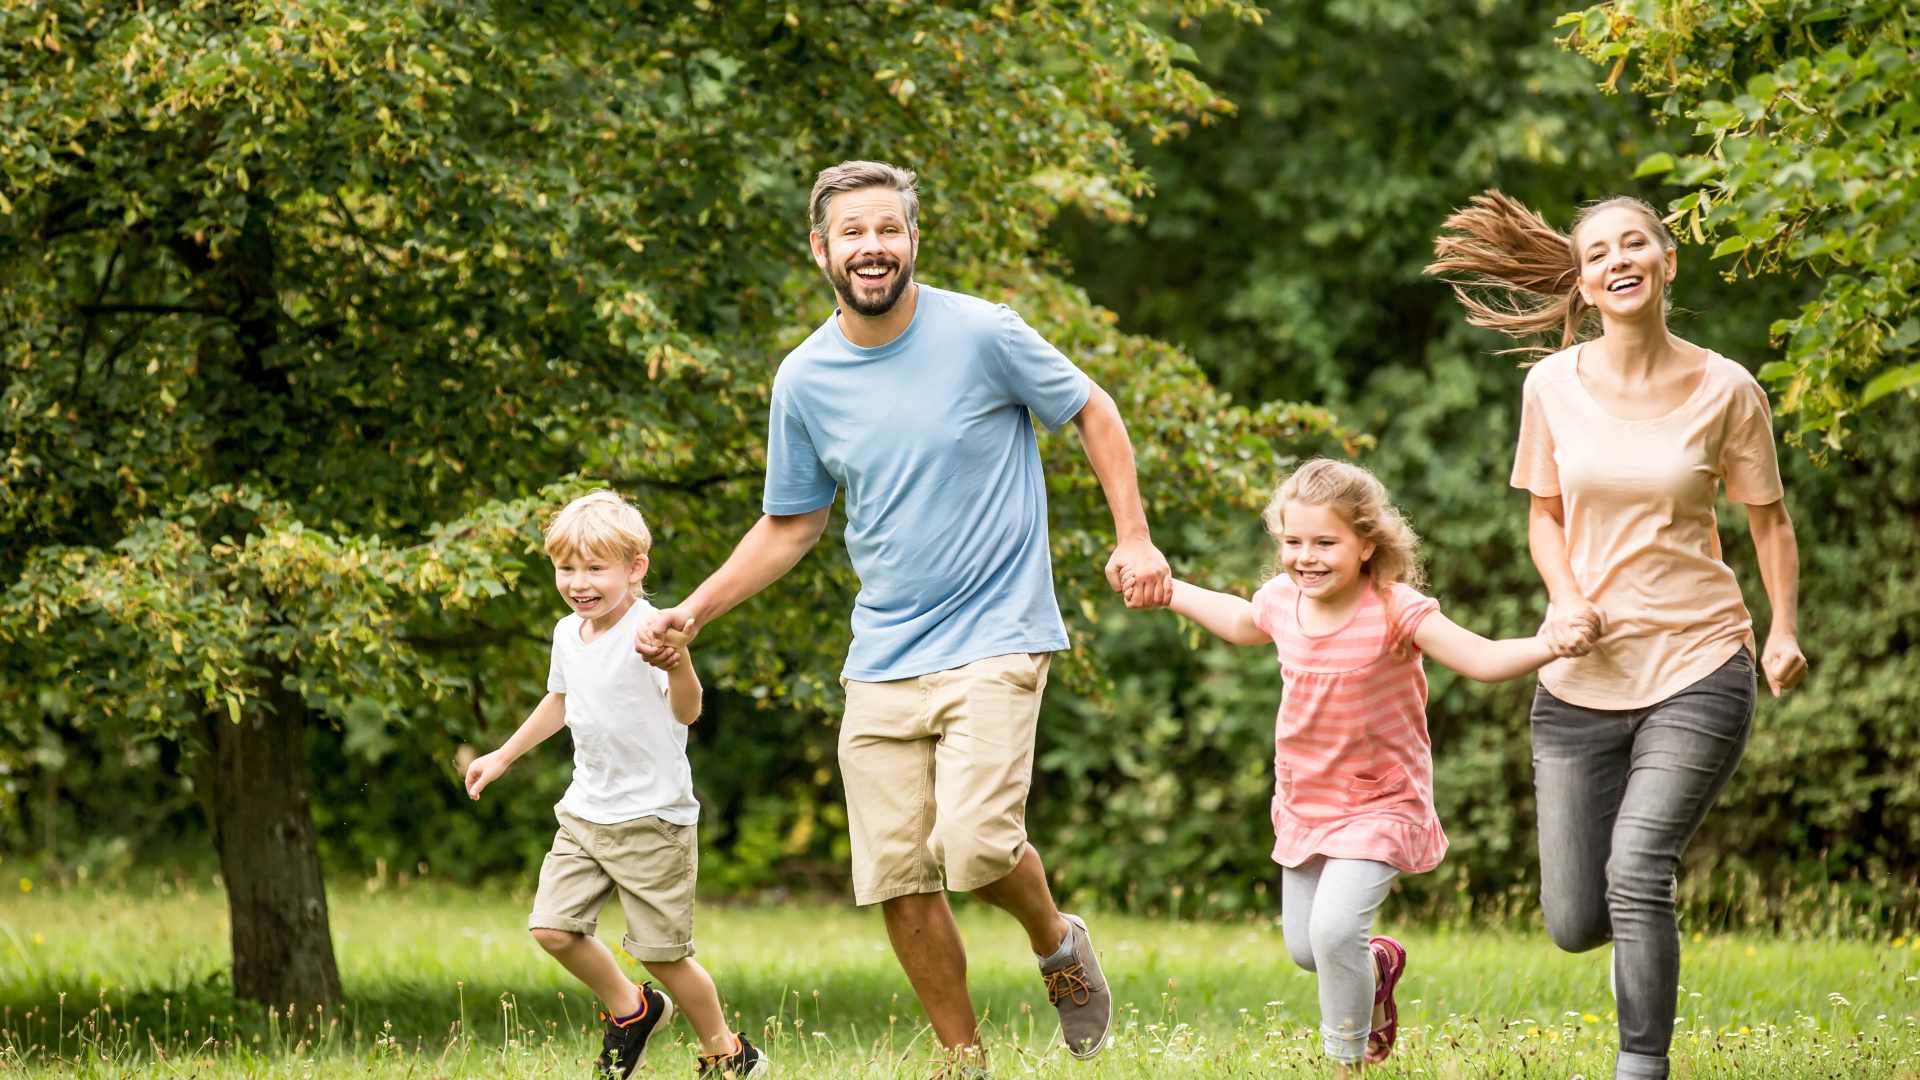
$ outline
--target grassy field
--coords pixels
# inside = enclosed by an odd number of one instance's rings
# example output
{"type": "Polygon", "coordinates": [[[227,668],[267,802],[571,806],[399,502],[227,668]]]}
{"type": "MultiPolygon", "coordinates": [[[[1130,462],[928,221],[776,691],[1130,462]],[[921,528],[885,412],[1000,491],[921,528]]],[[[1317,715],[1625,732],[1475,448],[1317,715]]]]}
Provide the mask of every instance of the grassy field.
{"type": "MultiPolygon", "coordinates": [[[[0,1076],[311,1077],[580,1077],[595,1049],[594,1004],[521,930],[527,898],[420,886],[372,891],[355,884],[335,887],[332,910],[336,948],[350,1001],[342,1013],[295,1016],[235,1007],[226,989],[225,901],[211,883],[144,890],[58,890],[9,875],[0,905],[0,1076]]],[[[1313,978],[1291,967],[1274,924],[1182,924],[1097,915],[1091,920],[1116,997],[1116,1043],[1093,1063],[1074,1062],[1053,1042],[1057,1028],[1020,935],[1003,916],[962,902],[976,1003],[986,1014],[996,1077],[1124,1078],[1322,1076],[1313,978]]],[[[1709,936],[1687,945],[1674,1065],[1676,1077],[1920,1078],[1920,940],[1773,939],[1709,936]]],[[[933,1071],[930,1037],[889,953],[878,917],[843,906],[703,907],[699,950],[741,1027],[765,1043],[785,1077],[925,1077],[933,1071]]],[[[1573,957],[1555,951],[1533,925],[1508,932],[1387,927],[1410,945],[1411,967],[1402,988],[1401,1048],[1379,1077],[1610,1077],[1615,1028],[1602,951],[1573,957]]],[[[649,1075],[691,1075],[694,1054],[683,1023],[650,1059],[649,1075]]],[[[602,937],[617,941],[617,905],[602,926],[602,937]]]]}

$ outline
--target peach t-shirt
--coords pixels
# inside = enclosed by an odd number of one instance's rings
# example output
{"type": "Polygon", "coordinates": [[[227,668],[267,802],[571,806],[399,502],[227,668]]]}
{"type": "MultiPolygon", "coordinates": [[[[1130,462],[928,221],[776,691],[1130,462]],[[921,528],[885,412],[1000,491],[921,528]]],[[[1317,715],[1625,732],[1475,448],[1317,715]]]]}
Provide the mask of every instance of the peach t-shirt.
{"type": "Polygon", "coordinates": [[[1552,695],[1575,706],[1613,710],[1637,709],[1660,702],[1714,671],[1752,639],[1752,622],[1731,569],[1719,557],[1714,498],[1723,483],[1729,500],[1755,506],[1783,498],[1766,394],[1743,366],[1710,352],[1702,379],[1687,401],[1659,418],[1626,421],[1607,412],[1588,394],[1578,375],[1578,345],[1543,359],[1527,375],[1512,485],[1543,497],[1562,496],[1569,566],[1582,592],[1608,616],[1608,631],[1586,657],[1556,660],[1540,670],[1540,681],[1552,695]]]}

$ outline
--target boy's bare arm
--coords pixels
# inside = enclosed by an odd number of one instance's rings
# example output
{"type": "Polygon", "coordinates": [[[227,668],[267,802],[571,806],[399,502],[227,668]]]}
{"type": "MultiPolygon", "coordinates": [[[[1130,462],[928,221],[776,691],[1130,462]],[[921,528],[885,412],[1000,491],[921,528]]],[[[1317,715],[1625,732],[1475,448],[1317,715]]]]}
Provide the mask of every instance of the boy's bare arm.
{"type": "Polygon", "coordinates": [[[465,787],[471,799],[478,799],[482,791],[507,770],[520,756],[557,732],[565,723],[565,694],[556,692],[549,692],[508,740],[493,752],[474,759],[468,766],[465,777],[465,787]]]}
{"type": "Polygon", "coordinates": [[[703,689],[693,664],[690,650],[683,641],[677,647],[679,661],[668,669],[668,699],[675,719],[683,725],[692,725],[699,717],[702,709],[703,689]]]}

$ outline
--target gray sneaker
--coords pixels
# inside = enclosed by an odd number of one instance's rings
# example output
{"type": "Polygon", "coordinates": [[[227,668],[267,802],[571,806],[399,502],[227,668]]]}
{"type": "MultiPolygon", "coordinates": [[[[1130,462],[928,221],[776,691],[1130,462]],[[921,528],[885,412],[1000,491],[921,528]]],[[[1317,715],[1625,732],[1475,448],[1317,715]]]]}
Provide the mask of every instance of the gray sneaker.
{"type": "Polygon", "coordinates": [[[1070,1053],[1077,1058],[1086,1059],[1097,1055],[1107,1044],[1111,1018],[1111,995],[1097,958],[1087,926],[1078,916],[1062,913],[1069,925],[1068,938],[1072,947],[1066,959],[1042,962],[1041,969],[1049,1001],[1058,1011],[1063,1039],[1070,1053]]]}

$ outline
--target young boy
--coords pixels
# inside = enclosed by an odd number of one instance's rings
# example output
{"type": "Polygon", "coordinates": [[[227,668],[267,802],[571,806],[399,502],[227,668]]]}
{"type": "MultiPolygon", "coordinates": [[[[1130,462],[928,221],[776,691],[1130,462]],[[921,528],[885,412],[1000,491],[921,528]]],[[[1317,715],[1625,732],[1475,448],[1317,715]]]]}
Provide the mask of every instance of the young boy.
{"type": "Polygon", "coordinates": [[[691,954],[698,808],[685,749],[687,728],[700,714],[702,689],[684,643],[652,667],[631,646],[638,624],[655,610],[642,596],[652,538],[639,511],[611,491],[596,491],[573,501],[554,517],[545,532],[545,549],[555,568],[555,585],[573,611],[555,626],[547,695],[505,744],[472,762],[464,775],[467,792],[475,800],[523,754],[566,726],[574,739],[573,781],[554,810],[560,826],[543,865],[528,927],[539,943],[604,1002],[605,1035],[595,1075],[626,1078],[644,1061],[647,1043],[672,1019],[677,999],[701,1041],[701,1077],[760,1077],[770,1065],[760,1050],[727,1027],[713,980],[691,954]],[[617,893],[628,922],[622,946],[673,994],[632,983],[595,933],[597,916],[609,896],[617,893]]]}

